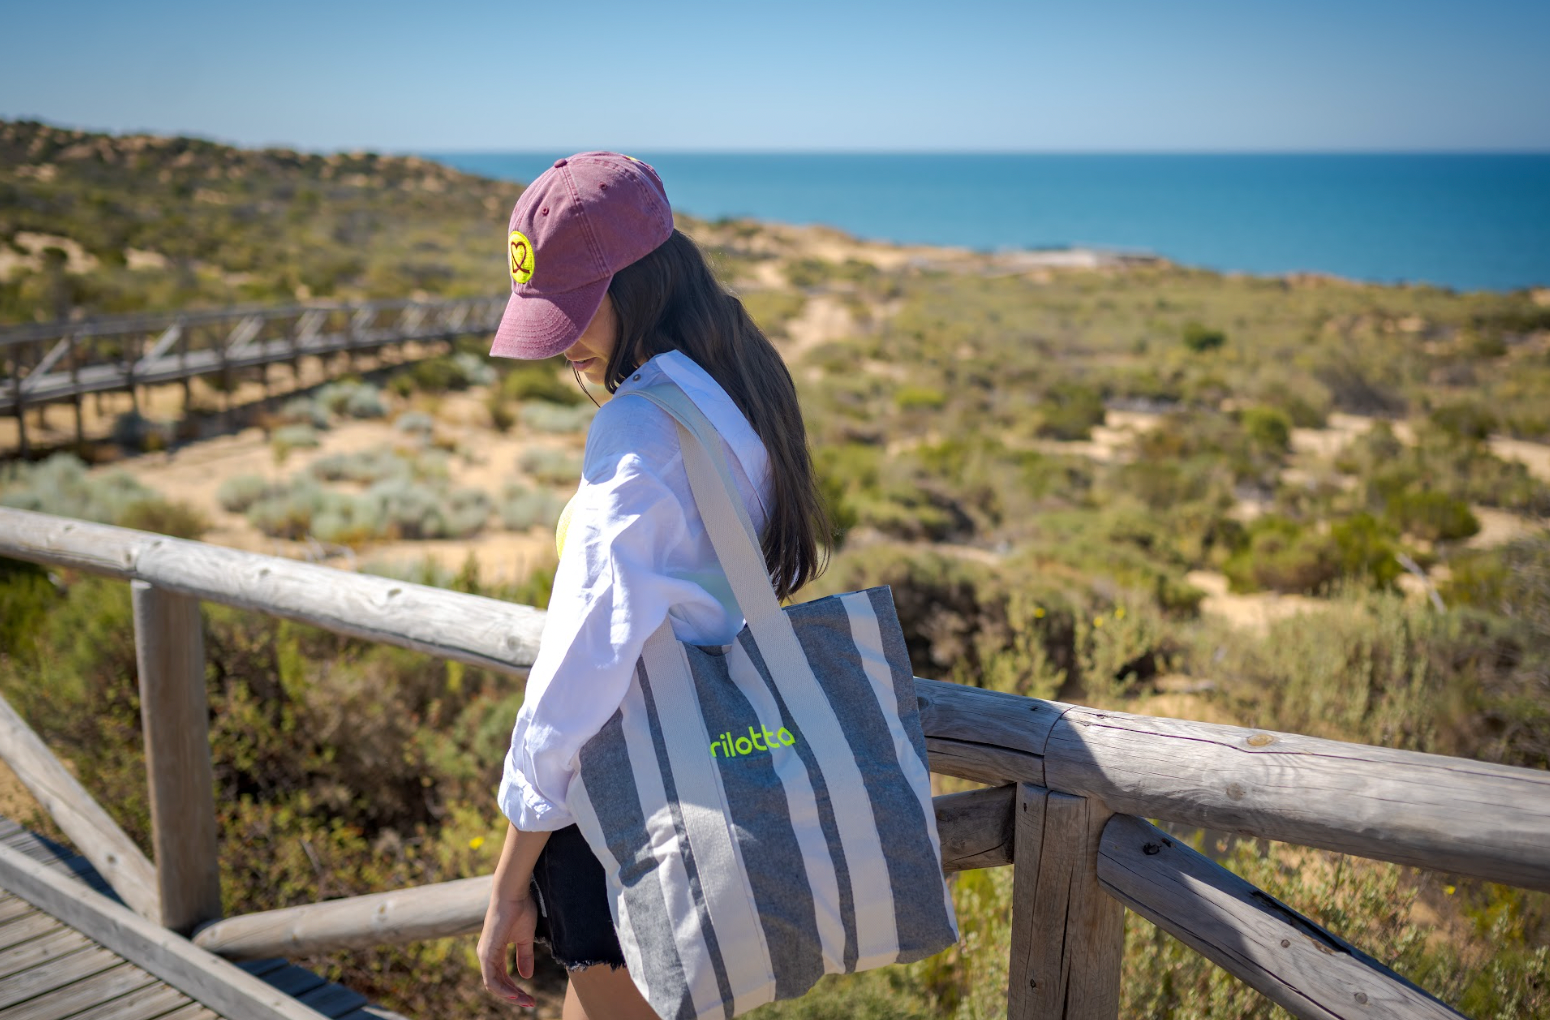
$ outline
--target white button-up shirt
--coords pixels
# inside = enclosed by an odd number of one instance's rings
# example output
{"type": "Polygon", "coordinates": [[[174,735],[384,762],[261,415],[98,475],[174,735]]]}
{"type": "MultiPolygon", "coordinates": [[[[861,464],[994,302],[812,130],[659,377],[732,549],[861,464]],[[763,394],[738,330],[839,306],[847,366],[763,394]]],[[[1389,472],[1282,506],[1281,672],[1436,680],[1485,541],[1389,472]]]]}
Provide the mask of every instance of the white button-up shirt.
{"type": "Polygon", "coordinates": [[[764,444],[732,399],[705,370],[681,351],[656,355],[626,380],[596,414],[588,431],[579,490],[573,500],[538,654],[529,675],[524,702],[517,717],[497,796],[500,809],[519,830],[555,830],[574,822],[564,802],[582,745],[600,730],[622,702],[646,639],[668,618],[678,640],[700,645],[729,645],[744,625],[691,493],[674,420],[646,398],[623,399],[631,390],[670,380],[687,394],[720,434],[737,488],[756,529],[762,534],[771,498],[770,468],[764,444]]]}

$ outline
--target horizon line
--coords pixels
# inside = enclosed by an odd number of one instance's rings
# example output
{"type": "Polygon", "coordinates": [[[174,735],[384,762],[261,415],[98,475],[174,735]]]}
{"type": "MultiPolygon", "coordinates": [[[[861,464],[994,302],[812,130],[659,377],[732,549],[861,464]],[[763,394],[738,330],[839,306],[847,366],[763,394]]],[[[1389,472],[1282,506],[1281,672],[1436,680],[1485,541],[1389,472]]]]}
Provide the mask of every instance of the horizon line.
{"type": "MultiPolygon", "coordinates": [[[[663,155],[830,156],[1228,156],[1458,156],[1483,155],[1512,156],[1550,156],[1550,147],[1539,149],[1518,148],[1338,149],[997,149],[990,148],[938,149],[738,148],[689,148],[633,146],[629,150],[663,155]]],[[[423,156],[516,156],[546,157],[568,150],[564,147],[508,149],[457,148],[436,147],[407,150],[391,150],[423,156]]],[[[585,148],[569,148],[570,152],[597,151],[585,148]]]]}

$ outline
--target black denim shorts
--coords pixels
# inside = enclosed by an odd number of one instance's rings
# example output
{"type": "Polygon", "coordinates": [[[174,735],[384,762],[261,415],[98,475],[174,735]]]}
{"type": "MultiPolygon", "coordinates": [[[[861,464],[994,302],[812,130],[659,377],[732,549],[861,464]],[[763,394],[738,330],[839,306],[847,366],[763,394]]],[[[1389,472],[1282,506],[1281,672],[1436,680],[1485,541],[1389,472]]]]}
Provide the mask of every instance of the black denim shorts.
{"type": "Polygon", "coordinates": [[[611,915],[604,870],[575,825],[554,831],[535,862],[531,885],[540,911],[536,937],[547,944],[553,958],[569,971],[605,963],[617,968],[625,964],[611,915]]]}

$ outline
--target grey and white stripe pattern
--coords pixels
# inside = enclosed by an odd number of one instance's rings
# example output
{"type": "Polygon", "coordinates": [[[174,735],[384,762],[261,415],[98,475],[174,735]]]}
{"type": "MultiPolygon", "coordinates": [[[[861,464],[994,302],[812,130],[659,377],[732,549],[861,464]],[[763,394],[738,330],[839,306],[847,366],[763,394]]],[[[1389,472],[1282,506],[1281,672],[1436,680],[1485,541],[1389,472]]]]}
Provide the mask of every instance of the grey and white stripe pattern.
{"type": "Polygon", "coordinates": [[[679,643],[667,622],[648,640],[628,695],[607,726],[583,747],[567,803],[606,871],[620,939],[632,978],[660,1016],[685,1020],[739,1015],[774,999],[802,995],[823,975],[922,959],[957,942],[956,921],[943,877],[922,732],[908,659],[889,588],[878,587],[779,609],[742,507],[734,502],[719,448],[706,443],[703,418],[677,390],[661,395],[638,390],[677,417],[695,498],[748,623],[727,652],[679,643]]]}
{"type": "Polygon", "coordinates": [[[808,660],[824,663],[821,704],[792,705],[782,694],[747,630],[724,656],[680,644],[665,625],[649,644],[626,701],[601,733],[584,747],[569,806],[607,871],[628,968],[659,1015],[678,1018],[732,1017],[774,999],[803,995],[824,973],[847,972],[927,957],[957,941],[955,921],[942,873],[918,710],[889,589],[880,586],[786,609],[808,660]],[[712,739],[783,729],[796,741],[773,751],[711,757],[712,739]],[[843,754],[863,777],[849,797],[836,794],[824,767],[843,754]],[[826,711],[841,736],[839,745],[815,746],[798,721],[826,711]],[[850,840],[842,836],[837,811],[856,811],[859,797],[872,830],[850,840]]]}

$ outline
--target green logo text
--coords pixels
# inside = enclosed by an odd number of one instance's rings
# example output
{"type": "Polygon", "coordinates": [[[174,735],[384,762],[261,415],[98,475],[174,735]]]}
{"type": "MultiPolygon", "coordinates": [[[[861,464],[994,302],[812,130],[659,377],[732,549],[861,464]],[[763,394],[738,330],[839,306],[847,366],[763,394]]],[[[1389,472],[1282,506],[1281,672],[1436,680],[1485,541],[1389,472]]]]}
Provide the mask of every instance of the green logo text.
{"type": "Polygon", "coordinates": [[[723,757],[729,758],[749,755],[757,751],[766,752],[780,746],[792,746],[797,742],[795,736],[787,729],[783,727],[773,733],[761,725],[757,730],[751,725],[748,729],[748,735],[733,737],[730,731],[724,733],[709,745],[712,758],[723,757]]]}

